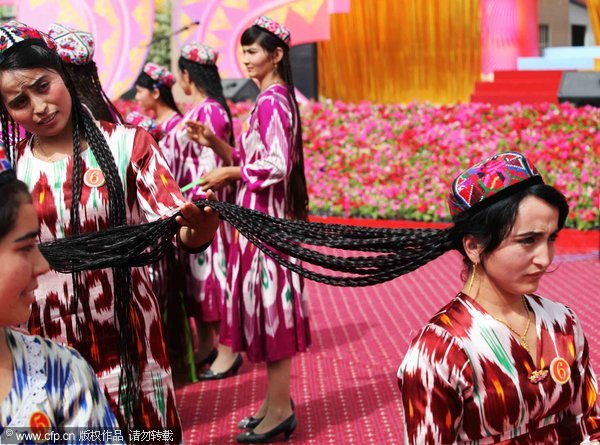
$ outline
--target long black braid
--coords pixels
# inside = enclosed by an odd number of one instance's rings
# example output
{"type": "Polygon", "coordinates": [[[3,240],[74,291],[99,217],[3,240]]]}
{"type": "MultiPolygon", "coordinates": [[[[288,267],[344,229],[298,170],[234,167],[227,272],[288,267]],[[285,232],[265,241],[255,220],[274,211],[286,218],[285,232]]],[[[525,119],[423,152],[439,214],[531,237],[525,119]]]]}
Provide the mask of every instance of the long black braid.
{"type": "MultiPolygon", "coordinates": [[[[195,204],[201,208],[208,206],[219,212],[221,218],[228,222],[252,243],[283,266],[311,280],[337,286],[366,286],[385,282],[412,271],[434,259],[453,248],[449,229],[384,229],[305,222],[300,220],[279,219],[260,212],[228,203],[202,200],[195,204]],[[366,252],[370,255],[344,256],[329,255],[319,251],[319,247],[327,247],[345,251],[366,252]],[[286,258],[282,254],[337,273],[325,274],[306,267],[286,258]]],[[[54,269],[65,272],[120,266],[136,267],[153,262],[161,257],[172,241],[173,236],[179,228],[174,217],[141,225],[120,227],[58,240],[41,245],[42,251],[54,269]]]]}
{"type": "Polygon", "coordinates": [[[231,111],[224,94],[220,75],[216,65],[207,65],[196,63],[180,57],[178,61],[179,70],[188,72],[190,79],[199,90],[204,92],[209,97],[217,101],[225,110],[231,124],[231,133],[228,143],[233,147],[235,140],[233,129],[233,121],[231,111]]]}
{"type": "MultiPolygon", "coordinates": [[[[60,74],[72,98],[73,157],[72,194],[70,210],[72,236],[80,236],[81,225],[79,208],[82,193],[83,165],[81,157],[83,140],[87,142],[105,177],[109,200],[108,221],[110,227],[115,228],[127,224],[124,188],[119,175],[116,163],[105,138],[89,113],[85,112],[76,92],[74,84],[64,64],[56,53],[39,43],[14,50],[7,55],[0,65],[2,71],[15,69],[42,68],[52,70],[60,74]]],[[[140,392],[139,350],[141,346],[139,324],[135,314],[131,286],[131,277],[128,265],[113,267],[114,287],[114,310],[120,337],[120,360],[121,364],[120,387],[120,402],[124,407],[126,424],[122,427],[144,427],[141,417],[140,392]]],[[[16,165],[17,147],[20,130],[2,104],[0,108],[0,117],[2,128],[2,137],[9,161],[16,165]]],[[[73,270],[74,313],[76,313],[81,296],[87,294],[80,271],[73,270]]],[[[76,329],[81,336],[80,320],[76,317],[76,329]]]]}

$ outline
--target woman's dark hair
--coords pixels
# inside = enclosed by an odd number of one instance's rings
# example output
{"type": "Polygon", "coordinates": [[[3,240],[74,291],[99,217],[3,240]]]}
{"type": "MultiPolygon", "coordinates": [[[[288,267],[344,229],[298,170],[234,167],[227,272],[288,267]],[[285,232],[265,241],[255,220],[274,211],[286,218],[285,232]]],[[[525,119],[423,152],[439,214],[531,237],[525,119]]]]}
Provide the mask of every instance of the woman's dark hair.
{"type": "Polygon", "coordinates": [[[277,65],[278,73],[287,85],[288,97],[295,110],[294,117],[296,121],[294,122],[295,132],[291,132],[296,138],[290,142],[292,168],[287,187],[286,213],[294,219],[306,220],[308,216],[308,205],[309,201],[304,168],[302,128],[298,103],[296,98],[290,59],[290,47],[277,37],[259,26],[254,25],[245,30],[241,37],[241,46],[247,46],[257,43],[272,56],[278,47],[283,50],[283,58],[277,65]]]}
{"type": "Polygon", "coordinates": [[[180,56],[178,63],[180,71],[187,71],[191,80],[198,90],[203,91],[209,97],[217,101],[225,110],[231,123],[231,133],[228,143],[233,147],[235,139],[233,131],[233,121],[230,109],[224,94],[220,76],[217,65],[210,65],[195,63],[180,56]]]}
{"type": "MultiPolygon", "coordinates": [[[[0,72],[21,69],[41,68],[58,73],[63,79],[72,99],[73,151],[72,194],[70,213],[71,218],[70,233],[74,235],[80,233],[81,222],[79,209],[82,193],[83,169],[81,155],[82,150],[81,143],[82,138],[87,142],[105,177],[109,201],[108,217],[109,227],[117,227],[127,224],[124,188],[113,156],[105,138],[91,116],[84,110],[70,76],[59,56],[53,51],[39,44],[34,44],[27,46],[15,47],[0,64],[0,72]]],[[[130,271],[128,267],[113,267],[114,289],[114,314],[117,321],[120,338],[120,356],[121,372],[119,384],[121,401],[126,417],[126,422],[123,427],[143,427],[144,423],[141,417],[140,377],[138,345],[140,332],[134,309],[130,271]]],[[[0,119],[2,126],[2,138],[5,145],[7,157],[15,166],[19,129],[0,100],[0,119]]],[[[78,307],[81,295],[85,295],[86,289],[80,273],[73,273],[74,314],[78,307]]],[[[79,320],[76,316],[78,333],[82,332],[79,320]]],[[[80,351],[88,361],[93,362],[90,357],[86,357],[86,351],[80,351]]]]}
{"type": "Polygon", "coordinates": [[[1,185],[0,186],[0,239],[7,235],[14,227],[20,206],[25,203],[32,203],[32,198],[26,184],[19,180],[14,179],[1,185]]]}
{"type": "Polygon", "coordinates": [[[136,85],[140,87],[148,89],[152,92],[154,89],[158,89],[159,93],[159,99],[163,101],[167,106],[178,114],[182,114],[181,113],[174,99],[172,92],[172,88],[168,87],[161,83],[157,85],[157,82],[152,79],[149,75],[144,72],[141,72],[136,81],[136,85]]]}
{"type": "Polygon", "coordinates": [[[466,267],[470,266],[471,262],[467,256],[463,246],[463,238],[467,235],[471,235],[484,245],[482,253],[483,259],[496,249],[512,230],[517,217],[519,206],[523,199],[529,196],[537,197],[555,208],[559,211],[558,230],[563,228],[569,212],[568,204],[564,195],[553,187],[543,184],[536,184],[518,192],[473,213],[466,211],[461,213],[454,221],[454,226],[451,231],[452,247],[460,252],[463,256],[463,261],[466,267]]]}
{"type": "Polygon", "coordinates": [[[93,60],[87,64],[81,65],[65,64],[66,69],[73,83],[78,96],[80,100],[92,113],[95,119],[115,123],[123,123],[122,117],[103,89],[98,74],[97,66],[93,60]]]}

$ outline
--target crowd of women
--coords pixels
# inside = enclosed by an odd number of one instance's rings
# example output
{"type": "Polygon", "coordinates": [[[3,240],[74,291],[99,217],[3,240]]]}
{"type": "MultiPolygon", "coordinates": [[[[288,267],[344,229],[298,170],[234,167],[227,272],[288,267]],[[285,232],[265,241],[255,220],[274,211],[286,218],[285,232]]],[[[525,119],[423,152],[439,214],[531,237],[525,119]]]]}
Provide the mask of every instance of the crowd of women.
{"type": "MultiPolygon", "coordinates": [[[[32,427],[41,423],[51,428],[86,426],[135,430],[173,430],[175,442],[183,441],[171,368],[163,333],[163,302],[176,297],[162,287],[177,266],[168,261],[137,267],[122,266],[63,274],[48,269],[37,243],[123,226],[141,224],[175,215],[180,227],[172,243],[185,278],[182,293],[187,313],[196,328],[195,364],[199,380],[223,379],[235,374],[243,364],[242,352],[250,362],[266,364],[268,386],[263,403],[239,422],[238,443],[261,443],[290,436],[298,426],[291,394],[291,359],[311,344],[304,280],[251,243],[209,207],[192,204],[200,198],[233,203],[283,220],[307,221],[308,209],[300,114],[290,65],[290,32],[282,25],[262,15],[241,35],[242,61],[250,77],[256,81],[261,91],[239,134],[234,134],[231,112],[223,93],[216,50],[197,41],[181,47],[176,73],[153,63],[146,64],[136,82],[136,99],[143,111],[122,118],[102,90],[93,58],[94,42],[91,34],[54,23],[47,34],[15,21],[0,26],[0,116],[4,149],[0,172],[0,257],[4,266],[0,273],[0,297],[8,311],[0,318],[5,340],[0,340],[0,435],[10,427],[32,427]],[[183,115],[171,92],[176,81],[192,103],[183,115]]],[[[560,192],[544,183],[538,171],[519,153],[503,153],[481,161],[456,177],[449,200],[455,224],[450,231],[426,236],[410,229],[394,235],[393,242],[411,249],[420,244],[433,252],[401,267],[400,274],[410,272],[451,248],[462,253],[469,276],[463,290],[422,329],[407,352],[399,372],[407,443],[581,443],[600,439],[600,414],[597,404],[597,384],[588,355],[587,343],[576,315],[566,307],[533,294],[553,259],[554,242],[568,215],[568,205],[560,192]]],[[[299,259],[279,254],[295,265],[299,259]]]]}

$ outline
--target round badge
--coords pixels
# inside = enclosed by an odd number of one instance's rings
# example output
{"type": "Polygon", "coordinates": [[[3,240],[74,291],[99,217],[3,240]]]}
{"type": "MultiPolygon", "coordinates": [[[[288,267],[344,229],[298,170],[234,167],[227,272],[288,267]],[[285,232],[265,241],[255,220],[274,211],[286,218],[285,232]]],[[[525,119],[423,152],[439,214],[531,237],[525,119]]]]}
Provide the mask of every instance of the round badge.
{"type": "Polygon", "coordinates": [[[564,358],[560,357],[557,357],[552,360],[549,367],[551,378],[557,383],[562,385],[566,383],[570,380],[571,370],[568,362],[564,358]]]}
{"type": "Polygon", "coordinates": [[[37,435],[43,435],[51,429],[51,423],[49,417],[45,413],[40,411],[36,411],[30,416],[29,423],[29,428],[31,432],[37,435]]]}
{"type": "Polygon", "coordinates": [[[84,182],[88,187],[95,188],[102,187],[105,183],[105,179],[102,171],[98,168],[90,168],[85,172],[84,177],[84,182]]]}

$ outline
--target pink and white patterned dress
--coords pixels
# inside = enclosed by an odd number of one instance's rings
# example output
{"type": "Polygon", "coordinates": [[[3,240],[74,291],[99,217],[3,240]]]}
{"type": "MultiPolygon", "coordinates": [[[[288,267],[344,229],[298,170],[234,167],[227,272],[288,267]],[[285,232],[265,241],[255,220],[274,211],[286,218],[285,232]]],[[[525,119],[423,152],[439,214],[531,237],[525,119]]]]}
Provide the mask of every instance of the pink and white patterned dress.
{"type": "MultiPolygon", "coordinates": [[[[186,306],[189,315],[199,317],[202,321],[209,322],[219,321],[225,300],[227,261],[227,257],[231,236],[231,226],[222,221],[210,247],[200,254],[183,254],[188,265],[186,306]]],[[[222,140],[229,141],[232,130],[232,125],[226,111],[219,102],[211,98],[207,98],[187,112],[179,124],[168,136],[168,144],[173,151],[173,174],[179,185],[183,187],[216,168],[224,166],[224,162],[211,148],[200,145],[188,138],[185,123],[190,120],[204,123],[222,140]]],[[[232,199],[230,188],[214,191],[218,201],[228,201],[232,199]]],[[[189,200],[197,200],[202,191],[199,184],[184,193],[189,200]]]]}
{"type": "Polygon", "coordinates": [[[174,111],[172,115],[168,119],[161,123],[156,125],[160,128],[160,133],[164,136],[158,141],[159,147],[160,147],[170,169],[173,169],[174,157],[174,148],[171,144],[172,140],[170,135],[175,131],[178,125],[183,119],[182,115],[174,111]]]}
{"type": "MultiPolygon", "coordinates": [[[[226,322],[221,323],[221,342],[232,347],[234,351],[246,351],[249,360],[255,362],[271,362],[291,357],[297,353],[305,351],[311,342],[306,300],[303,291],[304,285],[302,277],[279,265],[235,230],[228,264],[226,322]]],[[[242,174],[236,201],[238,205],[281,218],[286,218],[285,207],[288,180],[292,166],[290,159],[290,145],[295,139],[294,121],[299,118],[287,95],[287,86],[273,85],[260,94],[245,124],[236,155],[242,174]]]]}
{"type": "MultiPolygon", "coordinates": [[[[111,269],[82,272],[83,288],[78,306],[74,305],[72,276],[51,271],[38,279],[39,286],[36,291],[28,331],[76,348],[96,372],[101,386],[120,424],[124,426],[122,408],[118,406],[118,381],[120,372],[119,339],[114,312],[113,277],[111,269]]],[[[115,159],[125,192],[128,224],[145,223],[173,213],[184,203],[184,199],[166,164],[154,139],[143,129],[101,122],[99,126],[115,159]]],[[[145,340],[140,357],[142,415],[149,428],[180,428],[170,367],[164,345],[160,313],[152,288],[147,267],[131,269],[133,297],[145,340]]],[[[31,138],[18,144],[17,176],[29,186],[40,222],[40,241],[48,241],[63,237],[71,233],[70,211],[71,203],[73,156],[51,163],[32,156],[31,138]]],[[[93,188],[84,183],[80,206],[81,232],[89,232],[108,228],[108,193],[106,184],[93,188]]],[[[90,149],[82,152],[83,172],[99,166],[90,149]]]]}
{"type": "Polygon", "coordinates": [[[460,294],[435,315],[422,329],[412,342],[398,372],[405,423],[405,444],[485,444],[524,445],[577,444],[600,439],[600,410],[597,404],[597,381],[590,362],[588,344],[576,315],[566,306],[535,295],[526,295],[526,301],[535,315],[537,338],[537,359],[535,363],[528,351],[520,344],[507,327],[488,314],[482,306],[465,294],[460,294]],[[529,379],[533,371],[548,372],[538,382],[529,379]]]}

